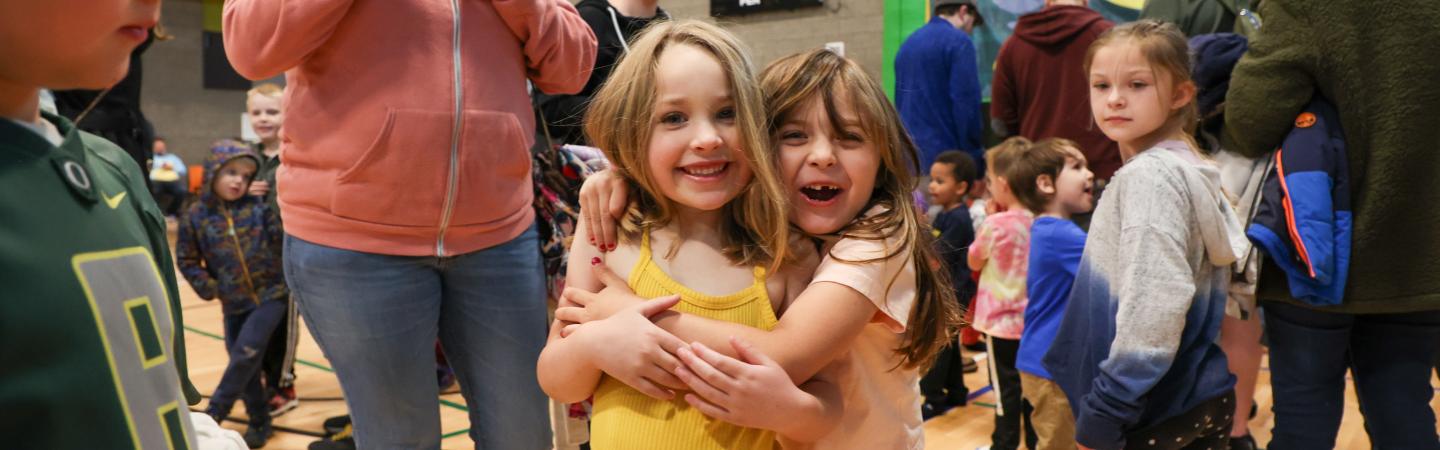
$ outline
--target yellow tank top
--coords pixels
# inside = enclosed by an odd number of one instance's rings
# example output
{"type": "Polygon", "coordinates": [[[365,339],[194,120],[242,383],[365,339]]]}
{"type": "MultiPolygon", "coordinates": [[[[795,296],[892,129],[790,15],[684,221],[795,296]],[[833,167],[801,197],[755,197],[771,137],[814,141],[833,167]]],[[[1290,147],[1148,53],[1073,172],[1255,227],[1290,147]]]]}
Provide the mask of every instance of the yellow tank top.
{"type": "MultiPolygon", "coordinates": [[[[603,376],[595,393],[591,426],[591,447],[597,450],[626,449],[681,449],[688,450],[711,449],[773,449],[777,446],[773,432],[738,426],[709,418],[691,406],[679,394],[670,400],[656,400],[609,376],[603,376]]],[[[681,296],[680,302],[672,309],[687,314],[746,325],[767,330],[772,329],[778,323],[766,288],[766,275],[764,267],[754,268],[754,284],[742,290],[725,296],[712,296],[699,293],[675,281],[654,264],[647,233],[642,234],[640,257],[629,277],[628,284],[639,297],[650,298],[677,294],[681,296]]]]}

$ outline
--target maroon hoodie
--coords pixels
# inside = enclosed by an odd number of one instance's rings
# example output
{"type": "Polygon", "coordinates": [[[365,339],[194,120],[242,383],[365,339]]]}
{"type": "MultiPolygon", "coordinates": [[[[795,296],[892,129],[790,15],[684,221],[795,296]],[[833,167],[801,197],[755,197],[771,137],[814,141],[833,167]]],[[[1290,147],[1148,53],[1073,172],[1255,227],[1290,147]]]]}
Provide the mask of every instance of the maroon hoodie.
{"type": "Polygon", "coordinates": [[[1060,137],[1077,141],[1097,179],[1108,179],[1122,164],[1117,144],[1103,135],[1094,122],[1089,108],[1088,95],[1088,80],[1083,71],[1084,58],[1088,48],[1100,35],[1115,25],[1098,14],[1084,6],[1052,6],[1020,17],[1013,35],[1003,45],[997,58],[992,85],[992,118],[1004,124],[1008,134],[1016,134],[1035,140],[1051,137],[1060,137]]]}

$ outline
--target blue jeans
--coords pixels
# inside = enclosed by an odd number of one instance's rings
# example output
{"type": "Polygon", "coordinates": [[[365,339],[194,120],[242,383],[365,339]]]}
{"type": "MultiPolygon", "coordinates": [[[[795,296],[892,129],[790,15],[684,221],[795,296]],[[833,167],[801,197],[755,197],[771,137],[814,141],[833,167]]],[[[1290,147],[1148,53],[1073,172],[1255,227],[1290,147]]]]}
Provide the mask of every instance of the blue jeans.
{"type": "Polygon", "coordinates": [[[537,383],[536,365],[547,334],[545,290],[537,234],[533,226],[517,238],[492,248],[452,257],[406,257],[364,253],[323,246],[287,235],[284,248],[286,277],[309,330],[336,371],[353,420],[356,442],[363,449],[439,449],[441,435],[434,344],[438,336],[460,383],[470,419],[469,434],[479,449],[539,449],[551,446],[546,397],[537,383]]]}
{"type": "Polygon", "coordinates": [[[270,418],[267,402],[261,382],[260,369],[272,332],[284,317],[288,308],[287,301],[272,300],[263,302],[248,312],[224,316],[224,339],[229,356],[229,361],[220,381],[211,398],[209,409],[222,415],[228,415],[238,397],[242,398],[246,406],[246,412],[252,424],[268,423],[270,418]]]}
{"type": "Polygon", "coordinates": [[[1440,337],[1440,311],[1361,315],[1324,312],[1277,302],[1263,302],[1266,330],[1270,345],[1271,382],[1274,398],[1275,425],[1272,439],[1267,448],[1276,450],[1333,448],[1343,413],[1346,369],[1352,373],[1367,433],[1375,449],[1440,449],[1435,426],[1436,416],[1430,405],[1432,397],[1431,372],[1440,337]]]}

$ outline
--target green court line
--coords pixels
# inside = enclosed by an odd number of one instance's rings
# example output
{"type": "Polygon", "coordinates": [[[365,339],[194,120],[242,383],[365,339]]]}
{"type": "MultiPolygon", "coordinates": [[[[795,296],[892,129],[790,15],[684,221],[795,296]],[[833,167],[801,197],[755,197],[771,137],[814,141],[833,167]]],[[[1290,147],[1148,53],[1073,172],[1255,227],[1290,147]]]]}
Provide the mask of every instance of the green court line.
{"type": "Polygon", "coordinates": [[[974,402],[973,404],[977,406],[985,407],[990,408],[995,408],[995,404],[982,402],[974,402]]]}
{"type": "Polygon", "coordinates": [[[460,430],[442,435],[442,440],[447,439],[458,436],[468,433],[469,429],[460,430]]]}
{"type": "MultiPolygon", "coordinates": [[[[332,368],[306,360],[295,358],[296,363],[328,372],[335,373],[332,368]]],[[[223,336],[212,333],[186,325],[184,329],[204,336],[223,341],[223,336]]],[[[441,398],[439,400],[440,404],[468,413],[468,408],[464,405],[441,398]]],[[[462,433],[469,430],[467,429],[455,433],[462,433]]]]}

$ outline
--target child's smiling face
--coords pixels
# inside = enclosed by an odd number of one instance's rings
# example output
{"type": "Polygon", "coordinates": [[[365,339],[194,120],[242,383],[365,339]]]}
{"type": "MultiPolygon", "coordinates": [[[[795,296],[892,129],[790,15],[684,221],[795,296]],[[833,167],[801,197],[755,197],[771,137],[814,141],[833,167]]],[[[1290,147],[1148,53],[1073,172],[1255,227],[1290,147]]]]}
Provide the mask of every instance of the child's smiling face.
{"type": "Polygon", "coordinates": [[[871,198],[881,162],[872,136],[867,136],[861,127],[857,113],[845,95],[835,95],[833,99],[841,124],[832,124],[820,99],[815,98],[785,117],[777,133],[782,177],[790,194],[791,222],[806,232],[819,235],[835,233],[854,220],[871,198]]]}

